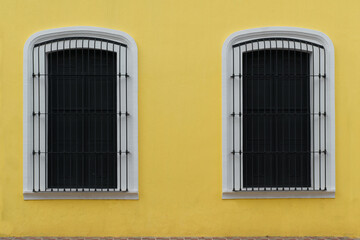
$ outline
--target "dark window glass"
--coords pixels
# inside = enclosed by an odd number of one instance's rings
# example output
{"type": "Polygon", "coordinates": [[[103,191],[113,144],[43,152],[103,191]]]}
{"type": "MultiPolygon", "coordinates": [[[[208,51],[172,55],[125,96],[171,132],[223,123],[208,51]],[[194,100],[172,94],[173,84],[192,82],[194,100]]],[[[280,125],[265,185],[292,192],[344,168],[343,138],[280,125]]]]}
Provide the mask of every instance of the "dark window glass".
{"type": "Polygon", "coordinates": [[[244,187],[310,187],[310,181],[310,79],[310,54],[305,52],[284,50],[258,50],[260,51],[247,52],[243,54],[243,130],[243,143],[244,187]]]}
{"type": "Polygon", "coordinates": [[[117,147],[116,88],[116,53],[107,51],[90,49],[73,49],[54,52],[48,54],[48,137],[48,188],[116,188],[117,182],[116,168],[117,164],[117,156],[116,151],[117,147]]]}

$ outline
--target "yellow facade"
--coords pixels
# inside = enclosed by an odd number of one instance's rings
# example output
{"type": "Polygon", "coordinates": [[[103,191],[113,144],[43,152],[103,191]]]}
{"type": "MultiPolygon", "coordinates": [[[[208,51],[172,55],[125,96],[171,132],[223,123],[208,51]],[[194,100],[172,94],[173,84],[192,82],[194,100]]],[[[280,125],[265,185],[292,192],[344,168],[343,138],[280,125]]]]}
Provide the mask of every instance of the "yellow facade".
{"type": "Polygon", "coordinates": [[[0,0],[0,231],[0,236],[266,236],[360,236],[360,80],[360,1],[312,0],[137,0],[130,1],[109,0],[0,0]],[[91,26],[108,28],[123,31],[131,35],[137,43],[139,56],[139,200],[58,200],[24,201],[22,196],[23,174],[23,47],[28,37],[34,33],[42,30],[68,26],[91,26]],[[221,50],[225,39],[234,31],[267,26],[289,26],[318,30],[328,35],[334,43],[335,51],[336,167],[336,199],[272,199],[250,200],[222,200],[221,115],[221,50]]]}

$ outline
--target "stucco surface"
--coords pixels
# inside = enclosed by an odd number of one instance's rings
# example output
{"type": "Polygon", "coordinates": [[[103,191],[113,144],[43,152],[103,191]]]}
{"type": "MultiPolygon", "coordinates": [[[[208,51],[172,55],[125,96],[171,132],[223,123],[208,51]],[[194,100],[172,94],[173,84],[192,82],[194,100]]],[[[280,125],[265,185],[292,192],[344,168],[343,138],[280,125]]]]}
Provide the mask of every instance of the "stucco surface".
{"type": "Polygon", "coordinates": [[[360,1],[352,0],[339,1],[335,0],[247,0],[135,0],[131,1],[115,0],[0,0],[0,236],[339,236],[360,237],[360,231],[360,136],[360,73],[359,69],[360,51],[360,1]],[[96,26],[124,31],[134,38],[138,46],[139,60],[139,200],[64,200],[24,201],[22,196],[23,92],[23,47],[28,37],[34,33],[42,30],[69,26],[96,26]],[[331,38],[335,47],[336,165],[336,199],[274,199],[252,200],[221,200],[221,49],[226,38],[235,31],[266,26],[287,26],[307,28],[323,32],[331,38]]]}

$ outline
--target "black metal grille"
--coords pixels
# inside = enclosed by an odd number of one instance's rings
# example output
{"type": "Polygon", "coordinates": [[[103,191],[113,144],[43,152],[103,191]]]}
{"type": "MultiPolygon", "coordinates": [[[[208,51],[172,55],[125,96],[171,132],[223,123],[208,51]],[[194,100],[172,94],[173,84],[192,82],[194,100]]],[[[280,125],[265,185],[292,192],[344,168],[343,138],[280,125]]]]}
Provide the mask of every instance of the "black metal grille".
{"type": "Polygon", "coordinates": [[[282,38],[265,38],[240,43],[233,46],[232,86],[232,121],[232,150],[231,154],[232,168],[233,191],[261,191],[272,190],[279,191],[300,190],[304,191],[319,190],[326,190],[326,86],[325,49],[318,44],[294,39],[282,38]]]}
{"type": "Polygon", "coordinates": [[[128,140],[128,124],[129,119],[128,100],[127,46],[121,43],[103,39],[81,37],[77,38],[63,38],[36,44],[33,49],[33,172],[33,192],[52,191],[128,191],[128,180],[129,170],[128,155],[130,154],[128,140]]]}

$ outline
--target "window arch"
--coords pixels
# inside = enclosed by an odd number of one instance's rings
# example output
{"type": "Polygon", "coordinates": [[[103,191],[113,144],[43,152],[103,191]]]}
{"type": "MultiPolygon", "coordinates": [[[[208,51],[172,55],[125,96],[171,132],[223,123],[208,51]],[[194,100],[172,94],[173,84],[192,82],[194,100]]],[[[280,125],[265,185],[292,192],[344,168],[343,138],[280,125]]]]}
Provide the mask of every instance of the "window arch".
{"type": "Polygon", "coordinates": [[[91,27],[69,27],[42,31],[33,35],[27,40],[24,50],[24,199],[48,199],[75,198],[86,199],[93,198],[138,199],[138,170],[137,121],[137,47],[135,42],[128,34],[114,30],[91,27]]]}
{"type": "Polygon", "coordinates": [[[307,29],[284,27],[267,27],[236,32],[225,41],[222,53],[222,84],[223,170],[223,198],[260,198],[297,197],[334,197],[335,189],[335,125],[334,92],[334,50],[331,40],[323,33],[307,29]]]}

